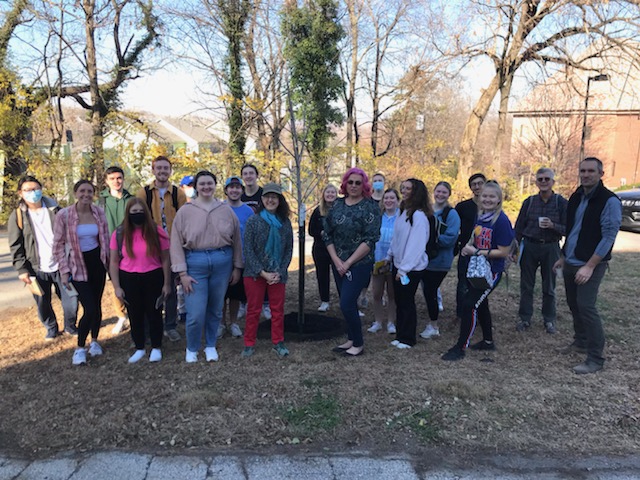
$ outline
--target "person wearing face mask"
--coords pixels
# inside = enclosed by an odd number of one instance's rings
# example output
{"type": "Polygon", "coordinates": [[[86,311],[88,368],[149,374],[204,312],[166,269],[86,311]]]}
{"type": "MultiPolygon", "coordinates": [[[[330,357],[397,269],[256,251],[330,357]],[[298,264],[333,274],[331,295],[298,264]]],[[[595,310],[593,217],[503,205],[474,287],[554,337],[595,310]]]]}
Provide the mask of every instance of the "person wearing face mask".
{"type": "MultiPolygon", "coordinates": [[[[104,178],[107,186],[99,195],[97,203],[104,211],[107,219],[110,235],[121,225],[125,215],[125,208],[129,199],[134,196],[124,188],[124,171],[119,166],[110,166],[105,171],[104,178]]],[[[116,297],[114,297],[115,308],[118,319],[110,333],[117,334],[126,329],[128,321],[126,307],[122,301],[116,297]]]]}
{"type": "Polygon", "coordinates": [[[73,335],[77,335],[76,321],[77,315],[77,297],[70,296],[62,284],[58,265],[53,254],[53,228],[55,217],[60,208],[53,199],[42,195],[42,185],[35,177],[28,175],[19,179],[18,188],[20,199],[18,207],[11,213],[8,223],[8,239],[13,265],[19,275],[20,280],[31,287],[33,292],[38,292],[35,283],[39,286],[42,294],[33,293],[37,308],[39,319],[47,331],[45,339],[49,341],[55,339],[60,333],[55,313],[52,307],[52,285],[61,301],[64,318],[64,332],[73,335]]]}
{"type": "Polygon", "coordinates": [[[159,362],[162,358],[161,348],[163,333],[162,309],[158,298],[166,299],[171,291],[171,279],[168,236],[164,230],[153,221],[150,211],[144,201],[134,198],[127,203],[123,222],[111,236],[110,245],[110,263],[109,270],[116,297],[122,302],[127,304],[131,326],[131,334],[136,350],[129,359],[128,363],[136,363],[145,356],[145,318],[148,323],[152,349],[149,358],[149,362],[159,362]]]}
{"type": "Polygon", "coordinates": [[[194,178],[191,174],[186,176],[184,176],[180,182],[180,187],[185,194],[187,203],[190,203],[196,196],[196,192],[194,186],[194,178]]]}

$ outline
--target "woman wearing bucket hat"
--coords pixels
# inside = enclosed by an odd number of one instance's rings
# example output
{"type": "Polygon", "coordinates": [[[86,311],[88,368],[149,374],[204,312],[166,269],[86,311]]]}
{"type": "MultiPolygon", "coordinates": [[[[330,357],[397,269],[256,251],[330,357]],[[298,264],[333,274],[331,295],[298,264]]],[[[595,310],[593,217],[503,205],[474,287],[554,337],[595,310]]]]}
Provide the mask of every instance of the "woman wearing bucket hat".
{"type": "Polygon", "coordinates": [[[284,343],[284,314],[285,288],[288,274],[287,270],[292,258],[293,244],[293,233],[291,223],[289,219],[290,209],[280,186],[274,183],[269,183],[263,187],[262,198],[262,206],[256,215],[248,219],[245,229],[243,251],[245,259],[244,283],[247,300],[247,307],[243,357],[251,357],[254,353],[259,319],[265,294],[267,291],[272,314],[271,323],[271,336],[274,351],[281,357],[287,356],[289,352],[284,343]]]}

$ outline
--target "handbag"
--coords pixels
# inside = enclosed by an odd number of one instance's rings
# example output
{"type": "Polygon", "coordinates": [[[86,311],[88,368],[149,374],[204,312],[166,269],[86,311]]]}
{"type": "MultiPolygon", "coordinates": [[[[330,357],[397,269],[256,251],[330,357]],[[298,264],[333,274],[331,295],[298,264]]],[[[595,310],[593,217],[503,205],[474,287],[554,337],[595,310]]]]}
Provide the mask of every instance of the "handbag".
{"type": "Polygon", "coordinates": [[[475,256],[471,256],[469,262],[467,270],[467,278],[472,287],[481,290],[485,290],[493,287],[493,275],[490,264],[486,257],[477,255],[475,256]]]}

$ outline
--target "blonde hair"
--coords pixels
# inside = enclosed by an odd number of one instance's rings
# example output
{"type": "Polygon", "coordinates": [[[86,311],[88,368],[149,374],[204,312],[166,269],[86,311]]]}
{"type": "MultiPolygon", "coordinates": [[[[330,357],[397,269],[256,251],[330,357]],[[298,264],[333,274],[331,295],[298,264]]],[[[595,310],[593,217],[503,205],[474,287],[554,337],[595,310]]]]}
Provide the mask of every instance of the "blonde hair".
{"type": "Polygon", "coordinates": [[[330,207],[327,203],[325,199],[325,193],[329,188],[333,188],[336,192],[336,196],[337,198],[338,191],[337,187],[332,184],[328,184],[322,189],[319,205],[319,210],[322,217],[324,217],[328,214],[330,207]]]}
{"type": "MultiPolygon", "coordinates": [[[[482,188],[480,195],[481,196],[485,189],[489,188],[494,190],[497,194],[499,199],[499,203],[495,212],[491,219],[491,225],[495,224],[500,215],[502,211],[503,196],[503,192],[501,188],[497,182],[493,181],[487,181],[482,188]]],[[[479,213],[487,213],[482,209],[479,205],[479,213]]]]}

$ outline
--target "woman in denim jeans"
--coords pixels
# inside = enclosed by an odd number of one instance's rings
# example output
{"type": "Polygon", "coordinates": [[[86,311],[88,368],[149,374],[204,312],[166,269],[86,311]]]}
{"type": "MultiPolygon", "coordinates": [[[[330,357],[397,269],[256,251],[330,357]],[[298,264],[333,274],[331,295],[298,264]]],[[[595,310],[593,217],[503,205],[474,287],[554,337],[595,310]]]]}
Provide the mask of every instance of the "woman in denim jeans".
{"type": "Polygon", "coordinates": [[[239,222],[231,207],[214,198],[214,194],[217,182],[215,175],[207,171],[200,171],[195,178],[195,185],[197,196],[193,201],[184,205],[177,213],[172,226],[170,252],[173,272],[178,272],[185,296],[187,345],[185,359],[187,363],[197,362],[200,347],[203,327],[205,331],[205,354],[207,362],[216,361],[220,358],[216,349],[217,331],[221,320],[225,293],[229,284],[236,284],[239,280],[243,266],[241,236],[239,222]]]}
{"type": "Polygon", "coordinates": [[[374,247],[380,236],[381,214],[379,204],[371,198],[371,188],[366,173],[358,168],[350,168],[343,177],[339,192],[345,196],[337,200],[324,221],[323,238],[332,261],[334,277],[340,297],[340,307],[347,324],[348,341],[332,349],[348,357],[360,356],[364,351],[361,320],[358,311],[357,301],[360,293],[369,283],[374,261],[374,247]]]}

